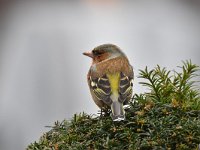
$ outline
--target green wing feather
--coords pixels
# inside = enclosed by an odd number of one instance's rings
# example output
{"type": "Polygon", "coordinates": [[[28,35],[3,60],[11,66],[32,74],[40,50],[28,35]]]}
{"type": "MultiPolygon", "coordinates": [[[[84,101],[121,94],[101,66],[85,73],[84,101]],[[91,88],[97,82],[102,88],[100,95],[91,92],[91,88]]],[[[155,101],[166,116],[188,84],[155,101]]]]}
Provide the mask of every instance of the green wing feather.
{"type": "Polygon", "coordinates": [[[99,78],[93,79],[90,77],[89,79],[90,87],[93,91],[93,92],[97,98],[97,99],[101,100],[105,103],[109,105],[112,103],[111,98],[110,100],[111,91],[110,84],[108,79],[106,75],[103,75],[105,76],[99,78]]]}
{"type": "Polygon", "coordinates": [[[124,102],[130,100],[132,96],[133,90],[132,91],[133,81],[133,74],[130,75],[132,76],[126,76],[125,74],[121,73],[120,76],[120,80],[119,91],[120,95],[118,100],[123,103],[124,102]]]}

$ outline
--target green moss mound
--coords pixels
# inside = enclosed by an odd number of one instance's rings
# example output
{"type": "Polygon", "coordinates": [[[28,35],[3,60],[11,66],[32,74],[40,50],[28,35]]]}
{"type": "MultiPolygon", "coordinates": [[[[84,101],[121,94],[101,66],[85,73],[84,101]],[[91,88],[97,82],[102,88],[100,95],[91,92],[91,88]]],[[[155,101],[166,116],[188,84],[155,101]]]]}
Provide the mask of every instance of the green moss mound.
{"type": "Polygon", "coordinates": [[[171,71],[167,71],[166,69],[159,66],[151,70],[146,69],[144,70],[140,70],[140,77],[145,81],[140,83],[149,89],[149,92],[141,94],[135,94],[130,103],[130,107],[126,111],[126,121],[114,122],[110,118],[109,113],[105,113],[100,116],[90,115],[83,113],[76,115],[69,121],[65,120],[62,122],[56,122],[51,128],[51,130],[43,135],[38,142],[34,142],[27,147],[27,150],[65,150],[106,149],[119,150],[128,149],[132,150],[163,149],[179,149],[183,150],[194,149],[198,150],[200,142],[200,99],[198,89],[198,81],[196,81],[198,74],[198,66],[191,63],[191,61],[186,61],[181,68],[181,72],[171,71]]]}

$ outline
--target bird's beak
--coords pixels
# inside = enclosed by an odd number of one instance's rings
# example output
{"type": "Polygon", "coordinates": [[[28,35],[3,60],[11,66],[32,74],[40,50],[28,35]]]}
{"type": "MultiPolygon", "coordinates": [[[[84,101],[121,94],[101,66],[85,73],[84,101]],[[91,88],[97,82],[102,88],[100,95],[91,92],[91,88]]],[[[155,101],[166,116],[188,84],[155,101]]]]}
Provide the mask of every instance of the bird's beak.
{"type": "Polygon", "coordinates": [[[84,52],[83,55],[85,55],[89,57],[94,58],[94,55],[90,52],[84,52]]]}

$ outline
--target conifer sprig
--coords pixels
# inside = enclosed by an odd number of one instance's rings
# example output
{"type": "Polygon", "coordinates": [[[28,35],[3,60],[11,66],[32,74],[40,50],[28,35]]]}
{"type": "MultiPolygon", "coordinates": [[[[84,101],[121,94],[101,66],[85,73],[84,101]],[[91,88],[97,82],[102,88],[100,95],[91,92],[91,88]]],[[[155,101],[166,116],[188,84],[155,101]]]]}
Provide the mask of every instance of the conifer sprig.
{"type": "Polygon", "coordinates": [[[147,67],[146,66],[145,70],[140,70],[139,78],[142,78],[148,81],[139,82],[142,84],[142,85],[149,88],[150,92],[146,93],[146,96],[150,97],[151,99],[155,101],[159,101],[163,103],[176,103],[182,107],[186,108],[191,107],[194,109],[200,109],[200,102],[199,91],[196,87],[196,86],[199,81],[195,81],[194,79],[198,76],[199,66],[196,65],[191,63],[191,61],[185,61],[181,67],[181,72],[173,71],[167,71],[166,68],[162,68],[158,65],[153,69],[149,71],[147,67]]]}

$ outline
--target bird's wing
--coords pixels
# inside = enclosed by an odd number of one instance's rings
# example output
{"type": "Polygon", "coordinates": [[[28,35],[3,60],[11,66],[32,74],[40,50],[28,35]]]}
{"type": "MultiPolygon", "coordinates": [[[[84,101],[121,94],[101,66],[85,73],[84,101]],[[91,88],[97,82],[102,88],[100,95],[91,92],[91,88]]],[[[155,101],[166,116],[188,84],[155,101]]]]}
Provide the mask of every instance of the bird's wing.
{"type": "Polygon", "coordinates": [[[103,76],[98,78],[93,78],[90,76],[88,80],[89,81],[89,85],[92,90],[94,94],[97,99],[102,101],[108,105],[110,105],[112,102],[110,98],[111,93],[111,89],[109,81],[106,75],[103,76]]]}
{"type": "Polygon", "coordinates": [[[123,103],[124,102],[130,100],[132,96],[133,90],[132,92],[133,80],[133,72],[128,76],[121,72],[120,77],[119,91],[120,95],[118,100],[123,103]]]}

